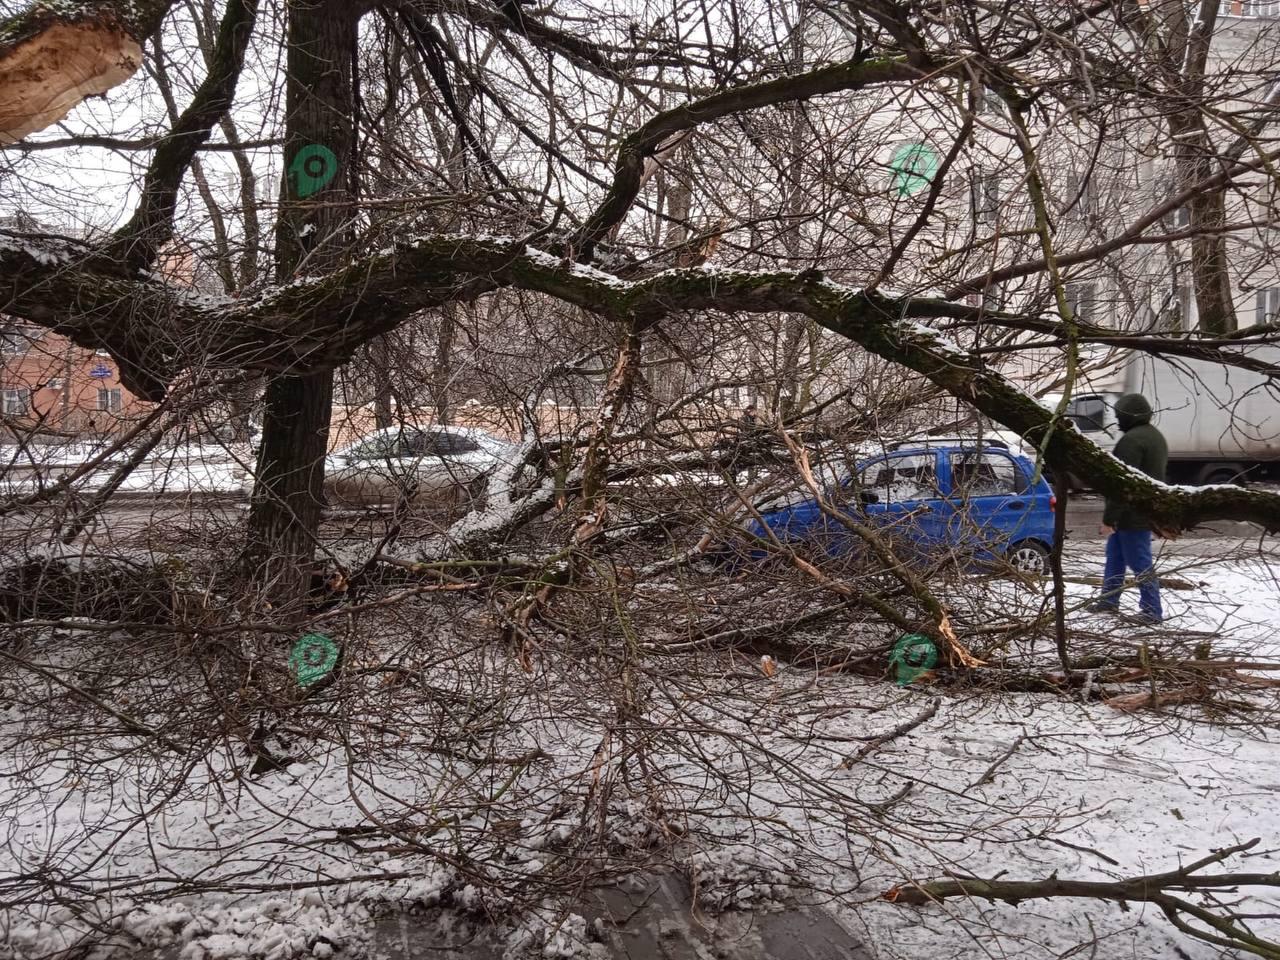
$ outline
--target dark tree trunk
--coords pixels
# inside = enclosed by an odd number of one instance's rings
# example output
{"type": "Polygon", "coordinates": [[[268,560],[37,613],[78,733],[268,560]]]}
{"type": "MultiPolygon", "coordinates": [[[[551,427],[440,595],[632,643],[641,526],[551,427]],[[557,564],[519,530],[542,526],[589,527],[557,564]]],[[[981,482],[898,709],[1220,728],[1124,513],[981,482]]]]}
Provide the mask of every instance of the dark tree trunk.
{"type": "Polygon", "coordinates": [[[394,391],[391,373],[391,346],[388,335],[383,335],[372,341],[369,346],[368,353],[374,385],[374,412],[376,429],[389,429],[395,423],[394,391]]]}
{"type": "MultiPolygon", "coordinates": [[[[1232,282],[1228,264],[1226,232],[1225,186],[1201,191],[1187,204],[1188,222],[1193,234],[1191,241],[1191,271],[1199,330],[1209,334],[1226,335],[1237,329],[1232,282]]],[[[1184,189],[1210,178],[1217,172],[1208,135],[1199,116],[1179,117],[1171,126],[1180,149],[1177,161],[1178,189],[1184,189]]]]}
{"type": "Polygon", "coordinates": [[[1215,335],[1228,335],[1238,328],[1226,245],[1226,234],[1220,230],[1226,223],[1224,190],[1215,189],[1202,192],[1191,204],[1191,225],[1198,232],[1192,241],[1192,270],[1199,326],[1202,332],[1215,335]]]}
{"type": "MultiPolygon", "coordinates": [[[[1220,8],[1219,0],[1201,0],[1194,21],[1184,13],[1173,17],[1170,50],[1177,53],[1182,74],[1180,91],[1186,102],[1197,106],[1173,114],[1169,120],[1171,137],[1174,142],[1179,190],[1184,190],[1208,179],[1220,171],[1219,161],[1200,106],[1205,96],[1205,74],[1220,8]]],[[[1232,283],[1228,266],[1226,235],[1222,230],[1226,223],[1225,200],[1226,185],[1198,192],[1188,205],[1189,223],[1192,230],[1192,274],[1199,327],[1205,333],[1224,335],[1237,329],[1232,283]]]]}
{"type": "MultiPolygon", "coordinates": [[[[338,0],[294,0],[288,7],[285,167],[276,235],[276,278],[284,283],[297,274],[331,268],[344,252],[342,233],[352,176],[349,165],[353,152],[353,112],[352,53],[356,46],[358,17],[352,5],[338,0]],[[322,158],[306,163],[308,154],[322,158]]],[[[277,376],[268,381],[256,486],[250,512],[246,560],[250,575],[267,589],[277,609],[293,607],[302,599],[309,583],[323,499],[324,459],[327,449],[334,375],[327,370],[295,376],[277,376]]]]}
{"type": "Polygon", "coordinates": [[[333,380],[331,370],[302,376],[273,378],[267,385],[263,437],[258,457],[258,478],[250,514],[250,551],[251,575],[268,589],[277,605],[300,599],[308,584],[323,497],[324,458],[327,447],[333,380]]]}
{"type": "Polygon", "coordinates": [[[440,325],[433,365],[434,403],[437,422],[441,424],[449,424],[451,411],[450,396],[451,391],[452,359],[453,342],[457,324],[456,313],[460,306],[450,303],[443,306],[440,312],[440,325]]]}

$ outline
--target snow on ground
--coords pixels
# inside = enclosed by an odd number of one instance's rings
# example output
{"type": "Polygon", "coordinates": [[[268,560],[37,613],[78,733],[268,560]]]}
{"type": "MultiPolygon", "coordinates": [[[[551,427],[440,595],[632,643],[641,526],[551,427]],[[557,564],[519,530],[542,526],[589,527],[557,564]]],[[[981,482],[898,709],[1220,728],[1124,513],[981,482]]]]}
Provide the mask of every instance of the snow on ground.
{"type": "MultiPolygon", "coordinates": [[[[240,494],[246,492],[254,457],[246,445],[180,444],[155,449],[124,481],[119,489],[126,493],[151,495],[200,494],[240,494]]],[[[30,494],[46,487],[103,455],[107,448],[102,444],[77,442],[60,445],[16,447],[12,445],[0,445],[0,494],[12,496],[30,494]]],[[[128,457],[130,451],[125,450],[110,455],[96,468],[75,482],[76,490],[87,493],[100,489],[128,457]]]]}
{"type": "MultiPolygon", "coordinates": [[[[211,736],[200,756],[179,758],[137,735],[94,739],[102,715],[27,671],[0,674],[0,956],[28,960],[89,943],[114,942],[119,957],[169,945],[184,959],[358,955],[379,910],[439,906],[455,917],[495,919],[511,956],[588,956],[582,917],[563,925],[552,901],[538,906],[537,883],[574,875],[601,841],[617,856],[641,862],[660,839],[677,841],[660,858],[694,879],[705,909],[776,909],[800,893],[821,902],[881,960],[1003,957],[1036,960],[1069,956],[1210,959],[1221,952],[1180,934],[1150,910],[1065,900],[1027,902],[1019,908],[960,900],[925,909],[887,904],[880,897],[897,883],[959,873],[1022,878],[1114,879],[1170,869],[1223,846],[1262,836],[1261,848],[1221,869],[1263,872],[1280,869],[1280,745],[1274,732],[1275,693],[1230,694],[1255,709],[1219,715],[1126,713],[1066,696],[1007,694],[891,683],[783,667],[769,680],[750,662],[713,652],[637,665],[615,650],[573,660],[548,647],[526,673],[505,650],[467,644],[425,604],[396,628],[370,626],[357,666],[387,660],[418,673],[408,685],[390,687],[382,674],[352,677],[344,699],[323,696],[284,738],[309,746],[309,761],[249,779],[241,740],[211,736]],[[868,740],[920,714],[937,698],[937,713],[914,730],[852,761],[868,740]],[[44,690],[56,706],[44,717],[26,699],[44,690]],[[605,695],[621,676],[630,699],[605,695]]],[[[1165,594],[1178,631],[1215,632],[1215,652],[1280,659],[1272,625],[1280,619],[1279,563],[1267,553],[1215,559],[1190,542],[1168,546],[1163,571],[1204,585],[1165,594]]],[[[100,664],[84,638],[32,642],[24,656],[87,685],[100,664]]],[[[173,654],[137,646],[111,655],[165,663],[175,696],[194,703],[199,686],[173,654]]],[[[973,579],[952,586],[1027,609],[1042,602],[1038,591],[973,579]]],[[[93,689],[141,712],[142,724],[160,725],[164,715],[143,689],[113,693],[98,679],[93,689]]],[[[1069,575],[1101,570],[1100,543],[1072,554],[1069,575]]],[[[1071,620],[1083,635],[1115,626],[1110,620],[1076,611],[1071,620]]],[[[1082,606],[1096,588],[1072,583],[1071,607],[1082,606]]],[[[1280,924],[1262,920],[1259,931],[1280,939],[1280,924]]],[[[1140,633],[1121,630],[1112,642],[1136,642],[1140,633]]],[[[187,736],[197,739],[204,721],[193,718],[187,736]]],[[[1272,902],[1252,912],[1280,913],[1272,902]]]]}

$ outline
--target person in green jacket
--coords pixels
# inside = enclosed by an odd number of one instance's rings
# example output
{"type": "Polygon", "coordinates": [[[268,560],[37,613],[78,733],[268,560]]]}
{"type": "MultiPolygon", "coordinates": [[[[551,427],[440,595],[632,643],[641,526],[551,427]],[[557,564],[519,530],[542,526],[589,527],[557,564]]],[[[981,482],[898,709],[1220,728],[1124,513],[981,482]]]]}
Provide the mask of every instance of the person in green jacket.
{"type": "MultiPolygon", "coordinates": [[[[1101,612],[1118,612],[1127,568],[1133,571],[1139,587],[1140,601],[1139,620],[1153,625],[1164,620],[1158,579],[1155,573],[1152,554],[1152,530],[1149,521],[1125,501],[1108,496],[1105,505],[1101,533],[1107,537],[1105,570],[1101,596],[1091,609],[1101,612]]],[[[1112,452],[1118,459],[1159,481],[1165,481],[1168,458],[1167,442],[1161,433],[1151,422],[1154,410],[1142,394],[1130,393],[1119,398],[1115,405],[1117,422],[1123,435],[1112,452]]]]}

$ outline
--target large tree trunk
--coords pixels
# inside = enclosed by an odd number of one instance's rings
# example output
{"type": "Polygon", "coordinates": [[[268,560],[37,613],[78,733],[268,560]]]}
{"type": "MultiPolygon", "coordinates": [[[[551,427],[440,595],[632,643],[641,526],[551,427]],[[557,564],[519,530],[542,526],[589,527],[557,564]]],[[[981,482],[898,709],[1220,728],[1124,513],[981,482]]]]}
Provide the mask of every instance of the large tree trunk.
{"type": "Polygon", "coordinates": [[[323,499],[324,457],[327,449],[333,382],[331,370],[297,377],[275,377],[267,385],[263,437],[258,458],[258,476],[250,513],[248,555],[254,578],[265,585],[277,606],[300,599],[308,585],[323,499]]]}
{"type": "MultiPolygon", "coordinates": [[[[357,38],[357,13],[343,0],[293,0],[288,9],[286,164],[276,236],[277,279],[284,283],[303,269],[309,271],[330,268],[343,254],[342,232],[350,177],[349,162],[353,153],[353,109],[352,56],[357,38]],[[336,166],[331,179],[321,183],[327,167],[314,163],[308,168],[303,151],[318,146],[328,149],[336,166]]],[[[267,588],[277,609],[298,604],[308,587],[323,498],[324,460],[327,449],[334,375],[327,370],[295,376],[276,376],[268,382],[257,480],[250,513],[246,559],[252,577],[267,588]]]]}
{"type": "Polygon", "coordinates": [[[1226,222],[1224,189],[1205,190],[1192,201],[1190,223],[1197,233],[1192,242],[1192,272],[1196,301],[1199,329],[1206,334],[1228,335],[1238,328],[1228,256],[1226,234],[1221,229],[1226,222]]]}
{"type": "Polygon", "coordinates": [[[376,339],[370,346],[369,355],[371,363],[374,386],[373,405],[374,409],[375,427],[379,430],[388,429],[396,423],[395,397],[391,375],[387,334],[376,339]]]}

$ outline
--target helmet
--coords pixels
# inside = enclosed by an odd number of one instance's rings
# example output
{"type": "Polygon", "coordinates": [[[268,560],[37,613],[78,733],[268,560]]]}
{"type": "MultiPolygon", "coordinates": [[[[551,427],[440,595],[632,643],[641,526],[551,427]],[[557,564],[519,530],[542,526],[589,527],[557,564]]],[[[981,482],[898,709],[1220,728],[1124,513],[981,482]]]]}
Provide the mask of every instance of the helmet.
{"type": "Polygon", "coordinates": [[[1137,425],[1150,422],[1154,412],[1150,404],[1143,395],[1136,393],[1130,393],[1122,396],[1117,400],[1114,407],[1118,424],[1122,431],[1126,431],[1137,425]]]}

